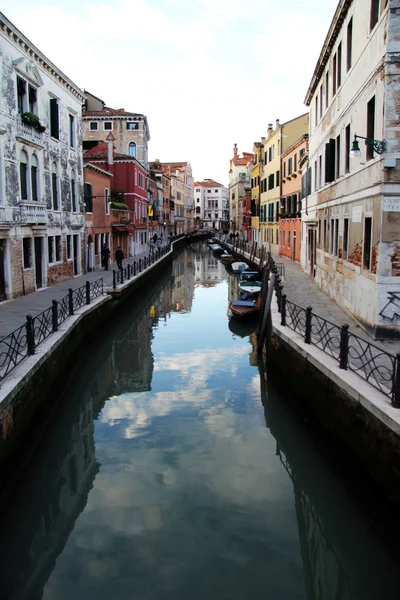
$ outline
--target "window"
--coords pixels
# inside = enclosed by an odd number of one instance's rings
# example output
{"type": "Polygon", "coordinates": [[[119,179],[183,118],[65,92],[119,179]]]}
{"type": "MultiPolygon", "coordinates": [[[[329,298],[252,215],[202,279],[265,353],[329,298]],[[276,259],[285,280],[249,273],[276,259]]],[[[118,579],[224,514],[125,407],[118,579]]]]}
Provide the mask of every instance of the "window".
{"type": "Polygon", "coordinates": [[[56,262],[62,262],[62,250],[61,235],[56,235],[55,238],[55,254],[56,262]]]}
{"type": "Polygon", "coordinates": [[[201,191],[199,187],[198,189],[197,187],[196,192],[200,192],[201,191]]]}
{"type": "Polygon", "coordinates": [[[374,28],[377,23],[379,19],[379,0],[371,0],[370,17],[370,32],[374,28]]]}
{"type": "Polygon", "coordinates": [[[218,219],[218,213],[215,213],[215,219],[218,219]]]}
{"type": "Polygon", "coordinates": [[[318,94],[315,99],[315,126],[317,126],[318,122],[318,94]]]}
{"type": "Polygon", "coordinates": [[[329,102],[329,69],[326,73],[325,82],[325,100],[326,108],[328,108],[329,102]]]}
{"type": "Polygon", "coordinates": [[[23,238],[23,267],[24,269],[28,269],[32,267],[32,239],[30,238],[23,238]]]}
{"type": "Polygon", "coordinates": [[[327,237],[327,219],[324,219],[324,250],[327,251],[328,238],[327,237]]]}
{"type": "Polygon", "coordinates": [[[349,71],[352,65],[352,51],[353,29],[353,19],[351,18],[348,24],[347,29],[347,52],[346,67],[347,71],[349,71]]]}
{"type": "Polygon", "coordinates": [[[95,256],[97,256],[99,253],[99,234],[95,234],[95,238],[94,249],[95,256]]]}
{"type": "Polygon", "coordinates": [[[17,99],[18,113],[21,114],[25,112],[26,110],[26,89],[27,85],[26,81],[19,77],[17,77],[17,99]]]}
{"type": "Polygon", "coordinates": [[[74,212],[78,212],[78,206],[76,194],[76,185],[75,172],[73,169],[71,172],[71,203],[72,211],[74,212]]]}
{"type": "Polygon", "coordinates": [[[335,54],[333,58],[332,71],[332,89],[333,97],[336,93],[337,87],[336,88],[337,80],[337,55],[335,54]]]}
{"type": "Polygon", "coordinates": [[[314,190],[315,192],[318,188],[318,183],[317,166],[318,164],[316,160],[314,163],[314,190]]]}
{"type": "Polygon", "coordinates": [[[319,218],[318,223],[318,245],[321,249],[321,234],[322,222],[319,218]]]}
{"type": "Polygon", "coordinates": [[[127,122],[127,130],[137,130],[139,128],[139,124],[136,122],[127,122]]]}
{"type": "Polygon", "coordinates": [[[323,108],[323,87],[321,84],[320,91],[320,118],[322,118],[323,108]]]}
{"type": "Polygon", "coordinates": [[[213,191],[215,191],[215,193],[218,193],[219,190],[217,189],[213,191]]]}
{"type": "Polygon", "coordinates": [[[282,231],[282,246],[285,247],[285,231],[282,231]]]}
{"type": "Polygon", "coordinates": [[[55,98],[50,98],[50,136],[56,139],[59,139],[59,109],[58,100],[55,98]]]}
{"type": "Polygon", "coordinates": [[[280,184],[280,171],[277,171],[276,174],[276,186],[277,188],[280,184]]]}
{"type": "Polygon", "coordinates": [[[69,117],[69,143],[71,148],[75,148],[75,120],[74,116],[70,114],[69,117]]]}
{"type": "Polygon", "coordinates": [[[349,219],[345,217],[344,221],[343,234],[343,259],[347,260],[348,256],[348,247],[349,227],[349,219]]]}
{"type": "MultiPolygon", "coordinates": [[[[374,139],[375,135],[375,96],[367,103],[367,132],[366,137],[370,139],[374,139]]],[[[372,145],[368,144],[366,148],[366,157],[368,161],[374,157],[374,153],[372,145]]]]}
{"type": "Polygon", "coordinates": [[[28,92],[29,112],[30,112],[34,114],[37,114],[37,90],[33,87],[30,85],[28,85],[28,92]]]}
{"type": "Polygon", "coordinates": [[[210,194],[211,192],[211,190],[207,190],[207,193],[210,194]]]}
{"type": "Polygon", "coordinates": [[[32,155],[31,162],[31,190],[32,194],[31,197],[33,201],[37,201],[38,199],[38,161],[36,155],[32,155]]]}
{"type": "Polygon", "coordinates": [[[48,260],[49,264],[54,263],[54,236],[49,236],[48,239],[48,260]]]}
{"type": "Polygon", "coordinates": [[[284,168],[283,175],[284,180],[286,177],[286,160],[283,165],[283,170],[284,168]]]}
{"type": "Polygon", "coordinates": [[[59,205],[58,186],[58,181],[57,168],[56,163],[52,163],[52,196],[53,210],[59,210],[59,205]]]}
{"type": "Polygon", "coordinates": [[[89,124],[89,130],[92,131],[97,131],[98,129],[98,122],[96,121],[91,121],[89,124]]]}
{"type": "Polygon", "coordinates": [[[319,188],[323,187],[322,186],[322,155],[320,155],[319,158],[319,188]]]}
{"type": "Polygon", "coordinates": [[[289,230],[287,233],[287,245],[288,249],[290,249],[291,239],[291,234],[290,236],[291,232],[289,230]]]}
{"type": "Polygon", "coordinates": [[[340,134],[336,139],[336,178],[337,180],[340,176],[340,161],[341,156],[340,152],[341,148],[340,134]]]}
{"type": "Polygon", "coordinates": [[[292,158],[289,158],[288,161],[288,176],[290,176],[291,175],[293,170],[292,165],[292,158]]]}
{"type": "Polygon", "coordinates": [[[340,42],[338,47],[337,54],[337,88],[338,90],[341,85],[342,63],[342,43],[340,42]]]}
{"type": "Polygon", "coordinates": [[[86,213],[92,214],[93,210],[93,202],[92,189],[92,185],[89,183],[85,183],[84,186],[84,193],[85,209],[86,213]]]}
{"type": "Polygon", "coordinates": [[[363,260],[363,265],[364,269],[370,270],[371,266],[371,261],[372,239],[372,217],[365,217],[364,222],[364,237],[363,260]]]}
{"type": "Polygon", "coordinates": [[[72,235],[67,235],[66,238],[66,243],[67,259],[69,260],[73,258],[72,253],[72,235]]]}
{"type": "Polygon", "coordinates": [[[274,174],[270,174],[268,177],[268,190],[270,190],[274,188],[274,174]]]}
{"type": "Polygon", "coordinates": [[[105,198],[104,197],[105,203],[105,214],[108,215],[110,214],[110,208],[109,193],[109,189],[105,188],[104,190],[105,198]]]}
{"type": "Polygon", "coordinates": [[[297,165],[298,157],[296,152],[294,155],[294,172],[298,171],[297,170],[297,165]]]}
{"type": "Polygon", "coordinates": [[[112,122],[106,121],[103,124],[103,129],[106,131],[111,131],[113,129],[112,122]]]}
{"type": "Polygon", "coordinates": [[[20,158],[20,182],[21,196],[21,200],[28,200],[28,184],[27,180],[28,166],[28,156],[25,151],[21,151],[20,158]]]}
{"type": "Polygon", "coordinates": [[[128,146],[128,152],[129,156],[136,158],[136,145],[134,142],[130,142],[128,146]]]}
{"type": "Polygon", "coordinates": [[[350,123],[347,127],[346,125],[345,134],[345,173],[349,173],[350,171],[350,135],[351,137],[350,130],[350,123]]]}
{"type": "Polygon", "coordinates": [[[335,178],[335,145],[336,143],[334,139],[330,139],[328,143],[325,144],[325,183],[333,182],[335,178]]]}

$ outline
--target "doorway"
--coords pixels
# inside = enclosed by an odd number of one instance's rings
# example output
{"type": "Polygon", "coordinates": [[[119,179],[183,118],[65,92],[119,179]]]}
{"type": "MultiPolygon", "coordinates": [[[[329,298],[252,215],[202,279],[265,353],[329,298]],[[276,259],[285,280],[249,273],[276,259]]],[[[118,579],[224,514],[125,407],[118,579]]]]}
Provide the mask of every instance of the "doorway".
{"type": "Polygon", "coordinates": [[[35,262],[35,279],[36,289],[39,289],[43,287],[43,268],[42,264],[43,260],[43,237],[35,237],[34,240],[35,262]]]}
{"type": "Polygon", "coordinates": [[[308,258],[309,262],[309,271],[312,278],[316,277],[315,276],[316,258],[315,232],[316,233],[314,229],[310,227],[308,230],[308,237],[309,245],[308,243],[309,254],[308,258]]]}
{"type": "Polygon", "coordinates": [[[74,276],[78,275],[79,273],[79,240],[80,236],[78,235],[73,235],[73,268],[74,276]]]}
{"type": "Polygon", "coordinates": [[[6,244],[6,240],[0,240],[0,301],[6,300],[6,292],[5,271],[5,266],[6,244]]]}

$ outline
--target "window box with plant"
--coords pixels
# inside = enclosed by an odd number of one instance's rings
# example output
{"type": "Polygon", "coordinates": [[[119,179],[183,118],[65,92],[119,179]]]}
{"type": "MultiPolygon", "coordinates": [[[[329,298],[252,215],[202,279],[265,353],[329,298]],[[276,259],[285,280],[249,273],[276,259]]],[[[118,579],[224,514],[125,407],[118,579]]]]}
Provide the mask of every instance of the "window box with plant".
{"type": "Polygon", "coordinates": [[[30,126],[34,129],[40,133],[42,133],[47,129],[40,122],[39,117],[33,113],[29,112],[24,112],[21,116],[21,121],[25,124],[30,126]]]}
{"type": "Polygon", "coordinates": [[[112,209],[123,210],[129,210],[128,206],[123,202],[119,202],[113,201],[111,203],[111,207],[112,209]]]}

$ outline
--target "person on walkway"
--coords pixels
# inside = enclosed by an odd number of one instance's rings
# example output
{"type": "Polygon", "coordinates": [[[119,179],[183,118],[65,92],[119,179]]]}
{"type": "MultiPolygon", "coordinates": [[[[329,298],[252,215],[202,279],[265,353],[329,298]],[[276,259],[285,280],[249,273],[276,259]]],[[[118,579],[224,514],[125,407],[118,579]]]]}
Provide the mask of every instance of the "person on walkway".
{"type": "Polygon", "coordinates": [[[153,242],[154,246],[156,245],[157,241],[157,234],[156,232],[153,236],[153,242]]]}
{"type": "Polygon", "coordinates": [[[117,267],[120,269],[122,269],[122,262],[124,258],[124,253],[120,245],[118,247],[115,253],[115,259],[117,263],[117,267]]]}
{"type": "Polygon", "coordinates": [[[110,250],[107,245],[108,244],[104,244],[102,249],[101,252],[102,266],[106,269],[104,270],[108,271],[109,260],[110,254],[110,250]]]}

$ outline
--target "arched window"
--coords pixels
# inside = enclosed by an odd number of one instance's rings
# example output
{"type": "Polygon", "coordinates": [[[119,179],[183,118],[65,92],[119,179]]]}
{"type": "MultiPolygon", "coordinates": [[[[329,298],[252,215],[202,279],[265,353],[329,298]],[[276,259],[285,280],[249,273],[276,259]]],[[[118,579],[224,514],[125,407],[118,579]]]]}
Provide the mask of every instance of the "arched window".
{"type": "Polygon", "coordinates": [[[28,200],[28,182],[27,178],[28,172],[28,156],[25,151],[21,151],[20,158],[20,178],[21,196],[21,200],[28,200]]]}
{"type": "Polygon", "coordinates": [[[202,207],[198,206],[196,208],[196,214],[200,214],[201,210],[201,208],[202,207]]]}
{"type": "Polygon", "coordinates": [[[32,200],[37,202],[38,198],[38,160],[35,154],[33,154],[31,160],[31,182],[32,200]]]}
{"type": "Polygon", "coordinates": [[[59,204],[58,185],[58,181],[57,166],[55,162],[53,162],[52,165],[52,198],[53,210],[59,210],[59,204]]]}
{"type": "Polygon", "coordinates": [[[75,172],[73,169],[71,172],[71,203],[72,211],[74,212],[78,212],[77,202],[76,191],[76,185],[75,172]]]}
{"type": "Polygon", "coordinates": [[[129,156],[136,158],[136,145],[134,142],[130,142],[128,146],[128,152],[129,156]]]}

